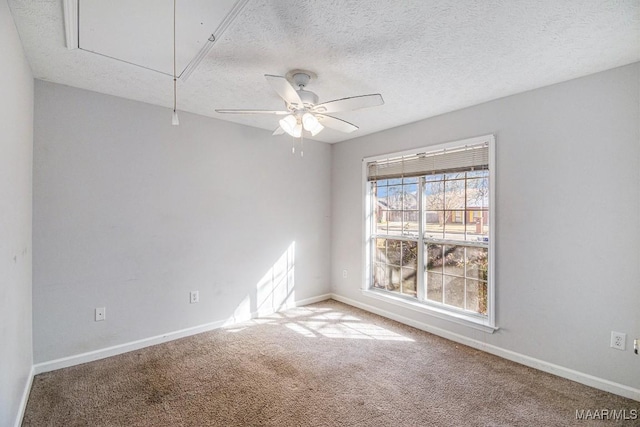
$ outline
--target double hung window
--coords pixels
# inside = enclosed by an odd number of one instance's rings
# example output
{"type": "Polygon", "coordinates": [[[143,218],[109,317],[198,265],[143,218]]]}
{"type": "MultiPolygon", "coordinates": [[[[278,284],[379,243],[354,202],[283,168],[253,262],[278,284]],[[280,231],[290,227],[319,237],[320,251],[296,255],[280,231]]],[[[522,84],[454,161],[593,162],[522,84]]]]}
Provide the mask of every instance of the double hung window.
{"type": "Polygon", "coordinates": [[[411,151],[365,159],[365,213],[366,247],[365,251],[366,279],[365,290],[397,302],[406,301],[413,309],[417,305],[443,317],[494,328],[494,302],[492,237],[494,168],[493,161],[494,140],[493,135],[411,151]]]}

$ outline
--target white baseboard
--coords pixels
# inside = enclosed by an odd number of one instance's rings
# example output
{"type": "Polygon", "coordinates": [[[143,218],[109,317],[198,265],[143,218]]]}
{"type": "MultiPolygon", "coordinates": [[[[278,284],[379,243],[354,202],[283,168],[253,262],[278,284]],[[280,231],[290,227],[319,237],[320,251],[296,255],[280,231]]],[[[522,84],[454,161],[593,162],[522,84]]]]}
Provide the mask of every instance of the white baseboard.
{"type": "Polygon", "coordinates": [[[332,298],[332,294],[330,293],[329,293],[301,300],[295,302],[294,307],[300,307],[312,304],[323,301],[328,300],[332,298]]]}
{"type": "Polygon", "coordinates": [[[156,336],[117,345],[92,351],[39,363],[34,365],[35,374],[38,374],[81,364],[113,356],[173,340],[204,332],[219,328],[227,322],[223,320],[171,332],[156,336]]]}
{"type": "Polygon", "coordinates": [[[295,307],[307,305],[326,300],[331,298],[331,294],[325,294],[297,301],[282,306],[277,310],[255,312],[245,317],[239,317],[217,321],[180,330],[170,332],[160,335],[96,350],[40,363],[34,365],[32,370],[34,375],[93,361],[117,355],[170,341],[227,326],[254,318],[271,314],[275,312],[295,307]]]}
{"type": "Polygon", "coordinates": [[[32,366],[25,385],[21,398],[18,411],[15,422],[14,427],[21,427],[23,419],[30,392],[32,387],[33,379],[35,374],[34,367],[32,366]]]}
{"type": "Polygon", "coordinates": [[[635,400],[640,402],[640,389],[631,387],[587,374],[508,350],[473,339],[396,314],[337,294],[331,294],[332,299],[399,322],[467,346],[478,349],[514,362],[589,386],[635,400]]]}

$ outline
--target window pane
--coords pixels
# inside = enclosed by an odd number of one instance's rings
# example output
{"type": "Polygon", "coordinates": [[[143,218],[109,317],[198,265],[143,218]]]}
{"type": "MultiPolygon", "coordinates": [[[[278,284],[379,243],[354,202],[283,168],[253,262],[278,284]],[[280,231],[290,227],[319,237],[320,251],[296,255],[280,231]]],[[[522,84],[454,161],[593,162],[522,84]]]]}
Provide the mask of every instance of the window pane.
{"type": "Polygon", "coordinates": [[[466,309],[478,313],[483,314],[487,314],[487,283],[482,281],[468,280],[466,294],[467,292],[466,309]]]}
{"type": "Polygon", "coordinates": [[[479,179],[471,179],[467,180],[467,209],[476,209],[487,208],[489,204],[489,182],[488,178],[481,178],[479,179]]]}
{"type": "Polygon", "coordinates": [[[417,177],[408,177],[410,178],[404,177],[403,179],[403,183],[406,184],[414,184],[418,183],[419,178],[417,177]]]}
{"type": "Polygon", "coordinates": [[[436,211],[444,209],[444,182],[440,181],[431,182],[427,181],[424,186],[424,201],[426,210],[436,211]]]}
{"type": "Polygon", "coordinates": [[[394,291],[396,292],[400,290],[401,276],[401,268],[397,266],[387,265],[388,282],[387,283],[387,290],[394,291]]]}
{"type": "Polygon", "coordinates": [[[425,256],[426,270],[434,272],[441,274],[443,271],[443,246],[438,244],[427,244],[424,256],[425,256]]]}
{"type": "Polygon", "coordinates": [[[465,275],[464,257],[465,249],[463,246],[455,246],[445,245],[445,258],[444,273],[450,275],[454,275],[464,277],[465,275]]]}
{"type": "Polygon", "coordinates": [[[485,241],[488,234],[489,228],[488,211],[471,210],[466,212],[466,220],[467,240],[472,241],[485,241]]]}
{"type": "Polygon", "coordinates": [[[409,184],[403,186],[403,207],[405,210],[418,209],[418,188],[417,184],[409,184]]]}
{"type": "Polygon", "coordinates": [[[428,272],[426,273],[427,295],[427,299],[433,301],[441,303],[443,302],[442,279],[442,275],[438,273],[428,272]]]}
{"type": "Polygon", "coordinates": [[[403,294],[415,297],[417,296],[416,287],[416,269],[403,267],[402,270],[402,289],[401,291],[403,294]]]}
{"type": "Polygon", "coordinates": [[[387,263],[399,266],[401,261],[402,245],[402,241],[398,240],[387,239],[387,263]]]}
{"type": "Polygon", "coordinates": [[[379,186],[375,188],[375,193],[376,203],[383,209],[388,209],[388,204],[387,200],[388,192],[388,187],[384,186],[379,186]]]}
{"type": "Polygon", "coordinates": [[[376,239],[375,242],[374,254],[374,258],[376,262],[381,262],[386,263],[388,262],[386,254],[386,240],[384,239],[376,239]]]}
{"type": "Polygon", "coordinates": [[[387,234],[387,228],[388,224],[387,220],[389,211],[380,209],[380,204],[378,204],[378,208],[375,211],[375,228],[374,232],[378,234],[387,234]]]}
{"type": "Polygon", "coordinates": [[[387,228],[388,226],[387,233],[390,235],[403,235],[403,211],[399,210],[393,210],[387,212],[387,228]]]}
{"type": "Polygon", "coordinates": [[[488,248],[470,247],[466,248],[467,256],[467,261],[466,276],[469,278],[487,281],[488,263],[488,248]]]}
{"type": "Polygon", "coordinates": [[[444,197],[445,209],[465,209],[465,180],[454,180],[452,181],[445,181],[445,193],[444,197]]]}
{"type": "Polygon", "coordinates": [[[391,179],[387,180],[387,185],[395,185],[403,183],[401,178],[393,178],[395,179],[391,179]]]}
{"type": "Polygon", "coordinates": [[[411,241],[402,241],[402,265],[415,269],[417,269],[417,242],[411,241]]]}
{"type": "Polygon", "coordinates": [[[443,275],[444,293],[444,303],[448,305],[454,306],[460,308],[464,308],[465,286],[465,278],[443,275]]]}
{"type": "Polygon", "coordinates": [[[379,238],[375,240],[374,252],[373,275],[372,279],[374,288],[383,289],[394,292],[399,292],[413,297],[417,297],[417,242],[413,241],[405,241],[379,238]]]}
{"type": "Polygon", "coordinates": [[[464,227],[459,227],[464,224],[464,210],[446,210],[439,213],[441,214],[440,218],[447,226],[447,228],[452,229],[456,229],[455,225],[458,225],[457,230],[464,232],[464,227]]]}
{"type": "Polygon", "coordinates": [[[464,216],[465,212],[461,210],[456,210],[454,211],[443,211],[443,217],[445,222],[444,227],[444,238],[454,240],[465,240],[465,231],[466,225],[464,224],[465,220],[464,216]]]}
{"type": "Polygon", "coordinates": [[[433,238],[443,238],[444,234],[444,211],[426,211],[425,214],[425,236],[433,238]]]}
{"type": "Polygon", "coordinates": [[[402,185],[388,186],[387,203],[390,209],[401,210],[403,205],[403,196],[402,185]]]}
{"type": "Polygon", "coordinates": [[[374,265],[373,287],[383,289],[387,289],[390,284],[390,274],[389,276],[390,271],[387,265],[382,263],[377,263],[377,261],[374,265]]]}
{"type": "Polygon", "coordinates": [[[405,235],[417,235],[419,230],[418,225],[419,215],[419,211],[416,210],[412,211],[405,211],[404,214],[403,230],[405,235]]]}

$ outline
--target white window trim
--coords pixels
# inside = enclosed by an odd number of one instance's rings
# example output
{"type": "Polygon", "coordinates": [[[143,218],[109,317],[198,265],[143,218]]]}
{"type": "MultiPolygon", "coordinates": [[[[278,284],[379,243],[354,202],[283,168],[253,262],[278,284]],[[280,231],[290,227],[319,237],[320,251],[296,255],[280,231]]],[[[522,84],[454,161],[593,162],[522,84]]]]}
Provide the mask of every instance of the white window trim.
{"type": "Polygon", "coordinates": [[[362,289],[363,295],[459,324],[490,333],[498,329],[495,322],[496,313],[495,298],[495,229],[495,182],[495,138],[493,134],[412,149],[399,152],[395,152],[363,158],[362,165],[362,185],[361,192],[364,196],[363,201],[361,221],[363,222],[362,256],[364,269],[362,289]],[[474,145],[487,142],[489,149],[489,186],[490,190],[489,199],[489,272],[487,284],[489,291],[489,297],[487,303],[487,317],[481,318],[476,316],[442,308],[418,301],[414,301],[387,292],[371,289],[371,246],[369,242],[372,234],[370,217],[371,201],[367,178],[367,164],[371,162],[386,159],[390,157],[410,156],[416,153],[427,152],[460,147],[466,145],[474,145]]]}

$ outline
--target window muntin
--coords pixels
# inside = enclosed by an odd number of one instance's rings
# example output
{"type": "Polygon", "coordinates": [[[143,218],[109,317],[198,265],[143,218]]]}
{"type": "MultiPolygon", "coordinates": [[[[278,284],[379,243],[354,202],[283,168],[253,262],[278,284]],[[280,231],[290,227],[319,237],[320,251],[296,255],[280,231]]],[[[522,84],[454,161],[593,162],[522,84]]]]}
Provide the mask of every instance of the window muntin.
{"type": "Polygon", "coordinates": [[[493,143],[493,137],[487,137],[479,144],[476,138],[473,145],[466,145],[463,140],[457,147],[449,143],[445,149],[374,160],[366,163],[366,172],[369,206],[368,210],[370,243],[368,277],[369,289],[377,290],[465,316],[486,325],[493,325],[492,303],[493,299],[490,277],[490,215],[491,183],[492,173],[489,168],[489,143],[493,143]]]}

